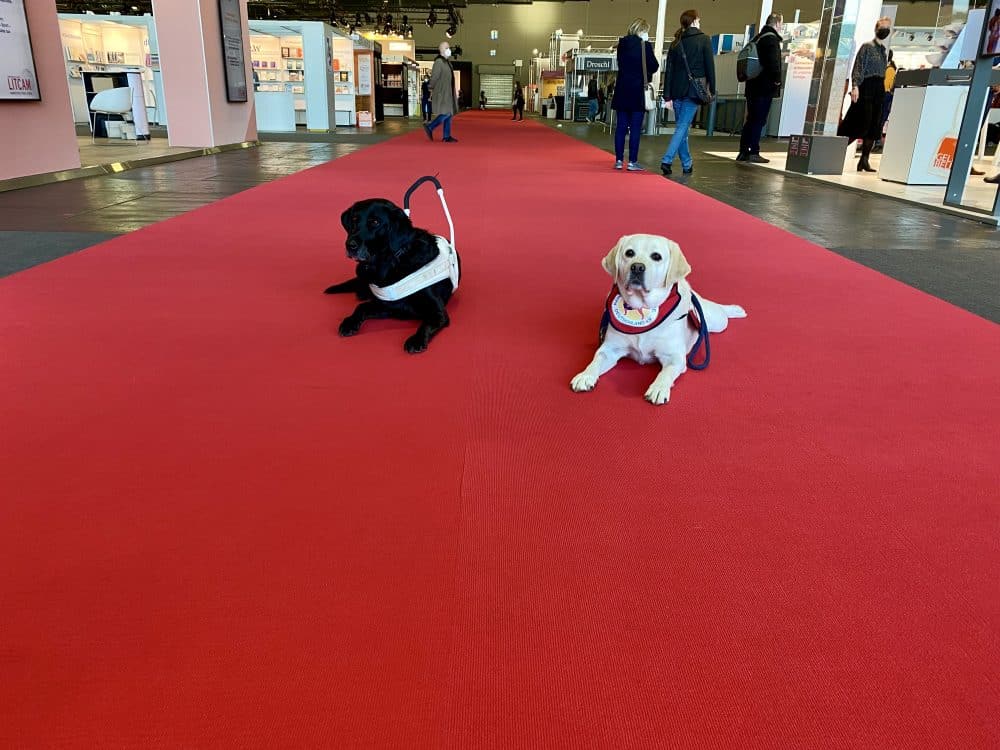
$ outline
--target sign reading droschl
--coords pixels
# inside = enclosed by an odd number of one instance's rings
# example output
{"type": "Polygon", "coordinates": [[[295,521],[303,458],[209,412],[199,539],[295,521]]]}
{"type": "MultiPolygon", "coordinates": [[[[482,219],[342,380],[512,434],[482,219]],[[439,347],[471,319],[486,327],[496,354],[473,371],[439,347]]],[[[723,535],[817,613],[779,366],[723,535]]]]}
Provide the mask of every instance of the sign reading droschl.
{"type": "Polygon", "coordinates": [[[0,101],[21,100],[40,100],[40,94],[23,0],[0,0],[0,101]]]}
{"type": "Polygon", "coordinates": [[[617,69],[615,58],[609,57],[604,57],[582,56],[582,70],[585,72],[609,72],[617,69]]]}

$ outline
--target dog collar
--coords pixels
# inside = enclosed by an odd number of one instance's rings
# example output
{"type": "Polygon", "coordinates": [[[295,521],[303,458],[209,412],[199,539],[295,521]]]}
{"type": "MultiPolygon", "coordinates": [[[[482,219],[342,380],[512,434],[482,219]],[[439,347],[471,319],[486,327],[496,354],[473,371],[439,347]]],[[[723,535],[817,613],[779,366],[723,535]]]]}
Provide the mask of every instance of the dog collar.
{"type": "Polygon", "coordinates": [[[436,283],[447,279],[452,282],[453,291],[458,289],[460,272],[457,254],[445,238],[437,235],[436,240],[439,252],[436,258],[426,265],[395,283],[385,287],[379,287],[375,285],[369,285],[371,291],[376,298],[383,301],[397,301],[429,287],[436,283]]]}
{"type": "Polygon", "coordinates": [[[640,334],[654,329],[670,316],[677,308],[681,301],[681,297],[675,284],[667,299],[660,306],[651,308],[634,308],[628,305],[622,296],[616,284],[613,286],[606,300],[604,319],[616,330],[624,334],[640,334]]]}

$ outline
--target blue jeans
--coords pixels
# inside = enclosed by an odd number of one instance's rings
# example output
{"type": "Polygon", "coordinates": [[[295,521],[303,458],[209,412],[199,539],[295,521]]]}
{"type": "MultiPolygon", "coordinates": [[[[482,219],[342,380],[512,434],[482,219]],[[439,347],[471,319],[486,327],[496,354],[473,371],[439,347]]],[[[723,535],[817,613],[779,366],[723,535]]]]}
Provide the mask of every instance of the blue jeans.
{"type": "Polygon", "coordinates": [[[615,135],[615,152],[617,161],[623,161],[626,133],[629,133],[629,163],[635,163],[638,159],[639,144],[645,111],[641,110],[636,112],[618,111],[615,135]]]}
{"type": "Polygon", "coordinates": [[[667,165],[672,165],[675,157],[680,154],[682,168],[686,170],[691,168],[693,162],[688,143],[688,135],[691,124],[701,105],[697,101],[687,98],[673,100],[673,107],[677,121],[675,131],[661,162],[667,165]]]}
{"type": "Polygon", "coordinates": [[[588,100],[589,114],[589,120],[595,120],[598,112],[598,102],[596,99],[588,100]]]}
{"type": "Polygon", "coordinates": [[[447,139],[451,137],[451,126],[452,114],[440,114],[427,126],[431,132],[434,130],[443,122],[444,126],[443,133],[443,137],[447,139]]]}

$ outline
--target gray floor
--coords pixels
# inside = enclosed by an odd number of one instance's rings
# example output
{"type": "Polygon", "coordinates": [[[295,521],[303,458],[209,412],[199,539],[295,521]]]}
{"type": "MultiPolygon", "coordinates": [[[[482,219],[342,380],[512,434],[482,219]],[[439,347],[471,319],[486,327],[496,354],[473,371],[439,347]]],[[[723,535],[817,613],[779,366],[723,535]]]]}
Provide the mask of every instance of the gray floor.
{"type": "MultiPolygon", "coordinates": [[[[797,177],[738,165],[703,153],[707,150],[731,150],[735,143],[727,137],[692,137],[695,174],[674,178],[688,187],[736,207],[851,259],[991,320],[1000,323],[1000,233],[985,225],[884,199],[868,197],[797,177]]],[[[11,274],[267,182],[351,153],[418,127],[419,123],[394,121],[371,131],[340,132],[329,136],[306,134],[262,136],[262,147],[145,168],[117,174],[0,193],[0,276],[11,274]]],[[[560,131],[612,152],[611,137],[594,126],[570,124],[560,131]]],[[[643,163],[656,169],[668,137],[644,138],[640,154],[643,163]]],[[[502,145],[497,145],[498,159],[503,157],[502,145]]]]}

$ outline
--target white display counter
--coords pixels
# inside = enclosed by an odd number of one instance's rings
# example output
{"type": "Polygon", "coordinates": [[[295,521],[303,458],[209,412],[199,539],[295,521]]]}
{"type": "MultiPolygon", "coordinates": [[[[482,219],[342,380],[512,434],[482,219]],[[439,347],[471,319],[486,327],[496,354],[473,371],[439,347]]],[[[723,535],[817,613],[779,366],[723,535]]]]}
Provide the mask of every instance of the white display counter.
{"type": "Polygon", "coordinates": [[[278,91],[258,91],[254,94],[257,128],[262,132],[296,132],[295,96],[292,92],[278,91]]]}
{"type": "Polygon", "coordinates": [[[947,185],[968,91],[966,86],[899,87],[894,95],[879,172],[880,179],[911,185],[947,185]]]}

